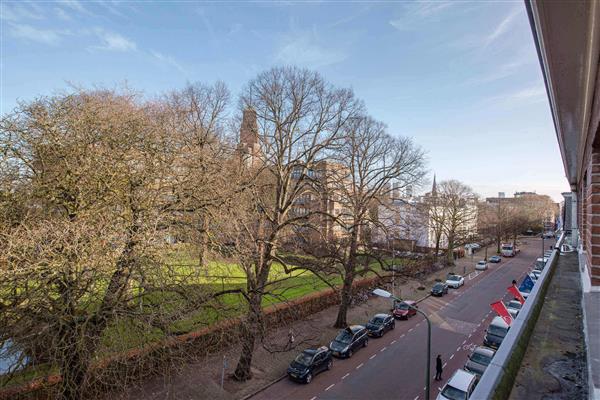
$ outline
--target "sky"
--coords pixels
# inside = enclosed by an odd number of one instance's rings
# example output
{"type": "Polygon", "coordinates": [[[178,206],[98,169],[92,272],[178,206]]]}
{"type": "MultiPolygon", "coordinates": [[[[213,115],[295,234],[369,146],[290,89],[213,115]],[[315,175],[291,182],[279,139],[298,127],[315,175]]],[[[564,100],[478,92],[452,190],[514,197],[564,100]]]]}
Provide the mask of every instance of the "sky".
{"type": "Polygon", "coordinates": [[[534,42],[523,2],[416,1],[410,2],[375,1],[249,2],[229,1],[211,2],[189,1],[0,1],[0,115],[10,113],[19,102],[59,93],[74,87],[133,88],[150,97],[196,82],[225,81],[235,100],[245,84],[263,70],[280,65],[295,65],[315,70],[335,86],[352,88],[372,116],[388,124],[389,134],[410,137],[427,152],[430,179],[435,172],[437,181],[455,178],[469,185],[483,197],[526,190],[549,195],[560,202],[560,193],[568,190],[534,42]]]}

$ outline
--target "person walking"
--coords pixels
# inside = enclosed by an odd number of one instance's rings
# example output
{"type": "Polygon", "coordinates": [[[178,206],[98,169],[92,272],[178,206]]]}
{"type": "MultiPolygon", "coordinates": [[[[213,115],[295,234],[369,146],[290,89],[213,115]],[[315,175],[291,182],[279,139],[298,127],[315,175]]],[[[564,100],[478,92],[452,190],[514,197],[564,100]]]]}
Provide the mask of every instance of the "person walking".
{"type": "Polygon", "coordinates": [[[438,354],[436,358],[436,371],[435,380],[440,381],[438,380],[442,380],[442,375],[443,369],[441,355],[438,354]]]}

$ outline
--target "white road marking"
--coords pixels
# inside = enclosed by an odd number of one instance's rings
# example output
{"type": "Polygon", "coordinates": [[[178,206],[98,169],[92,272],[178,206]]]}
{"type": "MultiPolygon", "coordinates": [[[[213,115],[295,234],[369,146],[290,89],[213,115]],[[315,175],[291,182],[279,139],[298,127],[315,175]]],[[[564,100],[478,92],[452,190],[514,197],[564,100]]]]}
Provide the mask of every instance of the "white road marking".
{"type": "Polygon", "coordinates": [[[456,350],[456,352],[460,351],[460,347],[459,346],[456,350]]]}
{"type": "Polygon", "coordinates": [[[462,342],[463,346],[466,342],[466,340],[465,340],[462,342]]]}
{"type": "Polygon", "coordinates": [[[372,357],[371,355],[369,359],[372,359],[376,357],[376,354],[373,354],[372,357]]]}
{"type": "Polygon", "coordinates": [[[469,333],[468,338],[471,338],[472,336],[472,334],[470,334],[469,333]]]}
{"type": "Polygon", "coordinates": [[[450,359],[453,359],[454,358],[454,354],[453,353],[450,357],[450,359]]]}
{"type": "Polygon", "coordinates": [[[400,338],[404,337],[405,335],[406,334],[402,334],[400,338]]]}
{"type": "Polygon", "coordinates": [[[356,369],[360,369],[364,364],[362,363],[360,364],[356,367],[356,369]]]}
{"type": "Polygon", "coordinates": [[[335,384],[332,384],[326,388],[325,391],[327,391],[332,388],[335,384]]]}
{"type": "Polygon", "coordinates": [[[447,363],[444,363],[443,366],[444,369],[447,365],[447,363]]]}
{"type": "Polygon", "coordinates": [[[379,351],[381,352],[385,351],[387,348],[388,347],[384,347],[379,351]]]}
{"type": "Polygon", "coordinates": [[[314,396],[309,400],[315,400],[316,398],[316,396],[314,396]]]}
{"type": "Polygon", "coordinates": [[[408,332],[414,331],[413,330],[413,328],[410,328],[408,332]]]}
{"type": "Polygon", "coordinates": [[[485,318],[484,318],[481,320],[482,324],[485,320],[485,318]]]}
{"type": "Polygon", "coordinates": [[[392,344],[396,343],[396,340],[394,340],[390,343],[392,344]]]}
{"type": "MultiPolygon", "coordinates": [[[[412,400],[418,400],[419,398],[419,396],[417,396],[412,400]]],[[[312,400],[312,399],[311,398],[311,400],[312,400]]]]}
{"type": "Polygon", "coordinates": [[[343,380],[350,375],[348,374],[350,373],[346,373],[341,379],[343,380]]]}

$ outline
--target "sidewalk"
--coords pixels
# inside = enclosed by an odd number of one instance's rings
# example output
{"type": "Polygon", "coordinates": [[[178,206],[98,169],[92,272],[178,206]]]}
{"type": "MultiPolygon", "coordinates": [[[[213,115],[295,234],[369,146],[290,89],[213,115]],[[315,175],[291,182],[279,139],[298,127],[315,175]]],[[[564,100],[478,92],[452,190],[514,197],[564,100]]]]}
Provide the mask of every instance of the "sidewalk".
{"type": "Polygon", "coordinates": [[[583,312],[580,301],[582,293],[577,253],[559,255],[555,272],[547,292],[545,300],[527,348],[509,398],[514,400],[527,399],[586,399],[588,394],[587,375],[586,350],[583,326],[583,312]]]}

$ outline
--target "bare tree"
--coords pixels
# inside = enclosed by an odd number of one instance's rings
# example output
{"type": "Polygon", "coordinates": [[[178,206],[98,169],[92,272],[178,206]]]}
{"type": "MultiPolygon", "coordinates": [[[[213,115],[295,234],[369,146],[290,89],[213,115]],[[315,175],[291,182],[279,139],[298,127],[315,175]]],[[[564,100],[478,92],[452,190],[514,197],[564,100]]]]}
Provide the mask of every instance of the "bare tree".
{"type": "Polygon", "coordinates": [[[347,311],[352,299],[352,288],[355,278],[377,271],[374,265],[384,266],[385,258],[378,251],[374,251],[371,239],[371,229],[378,225],[383,228],[377,219],[377,211],[380,206],[386,206],[393,186],[397,191],[418,184],[424,175],[424,153],[408,138],[399,138],[388,135],[384,124],[369,117],[354,118],[346,127],[343,143],[332,153],[330,166],[323,171],[327,174],[326,185],[326,193],[335,199],[335,207],[329,207],[329,217],[334,219],[334,229],[323,239],[324,247],[318,257],[320,267],[312,270],[318,275],[339,276],[343,282],[340,294],[340,304],[334,327],[347,327],[347,311]]]}
{"type": "Polygon", "coordinates": [[[436,208],[440,208],[443,210],[435,212],[444,215],[444,223],[443,228],[445,237],[447,241],[447,251],[446,255],[448,264],[454,265],[454,248],[467,242],[472,236],[476,234],[477,208],[477,198],[471,188],[456,180],[450,180],[439,183],[437,191],[437,198],[436,208]]]}
{"type": "Polygon", "coordinates": [[[0,303],[0,342],[11,341],[32,369],[44,366],[61,374],[55,398],[80,399],[98,377],[93,366],[103,354],[122,351],[172,334],[173,323],[199,308],[217,294],[198,291],[186,272],[173,268],[164,260],[166,229],[172,221],[171,192],[179,153],[164,122],[166,117],[159,104],[141,102],[134,94],[106,91],[79,91],[70,94],[40,99],[20,106],[15,113],[2,118],[0,130],[2,184],[0,210],[2,216],[19,209],[18,217],[0,225],[0,292],[4,294],[0,303]]]}
{"type": "Polygon", "coordinates": [[[270,273],[273,262],[284,262],[278,254],[282,240],[294,224],[302,222],[304,216],[295,216],[290,213],[292,206],[308,184],[310,171],[325,155],[326,150],[336,143],[343,127],[359,106],[350,90],[337,89],[328,84],[316,73],[291,67],[272,68],[260,74],[247,85],[241,97],[241,107],[255,113],[258,125],[255,133],[260,150],[251,168],[255,169],[260,182],[248,208],[260,216],[256,222],[243,229],[252,230],[252,252],[242,252],[247,281],[245,295],[249,308],[241,335],[242,351],[233,376],[240,381],[251,378],[251,366],[256,340],[260,333],[262,316],[262,300],[270,281],[270,273]]]}

